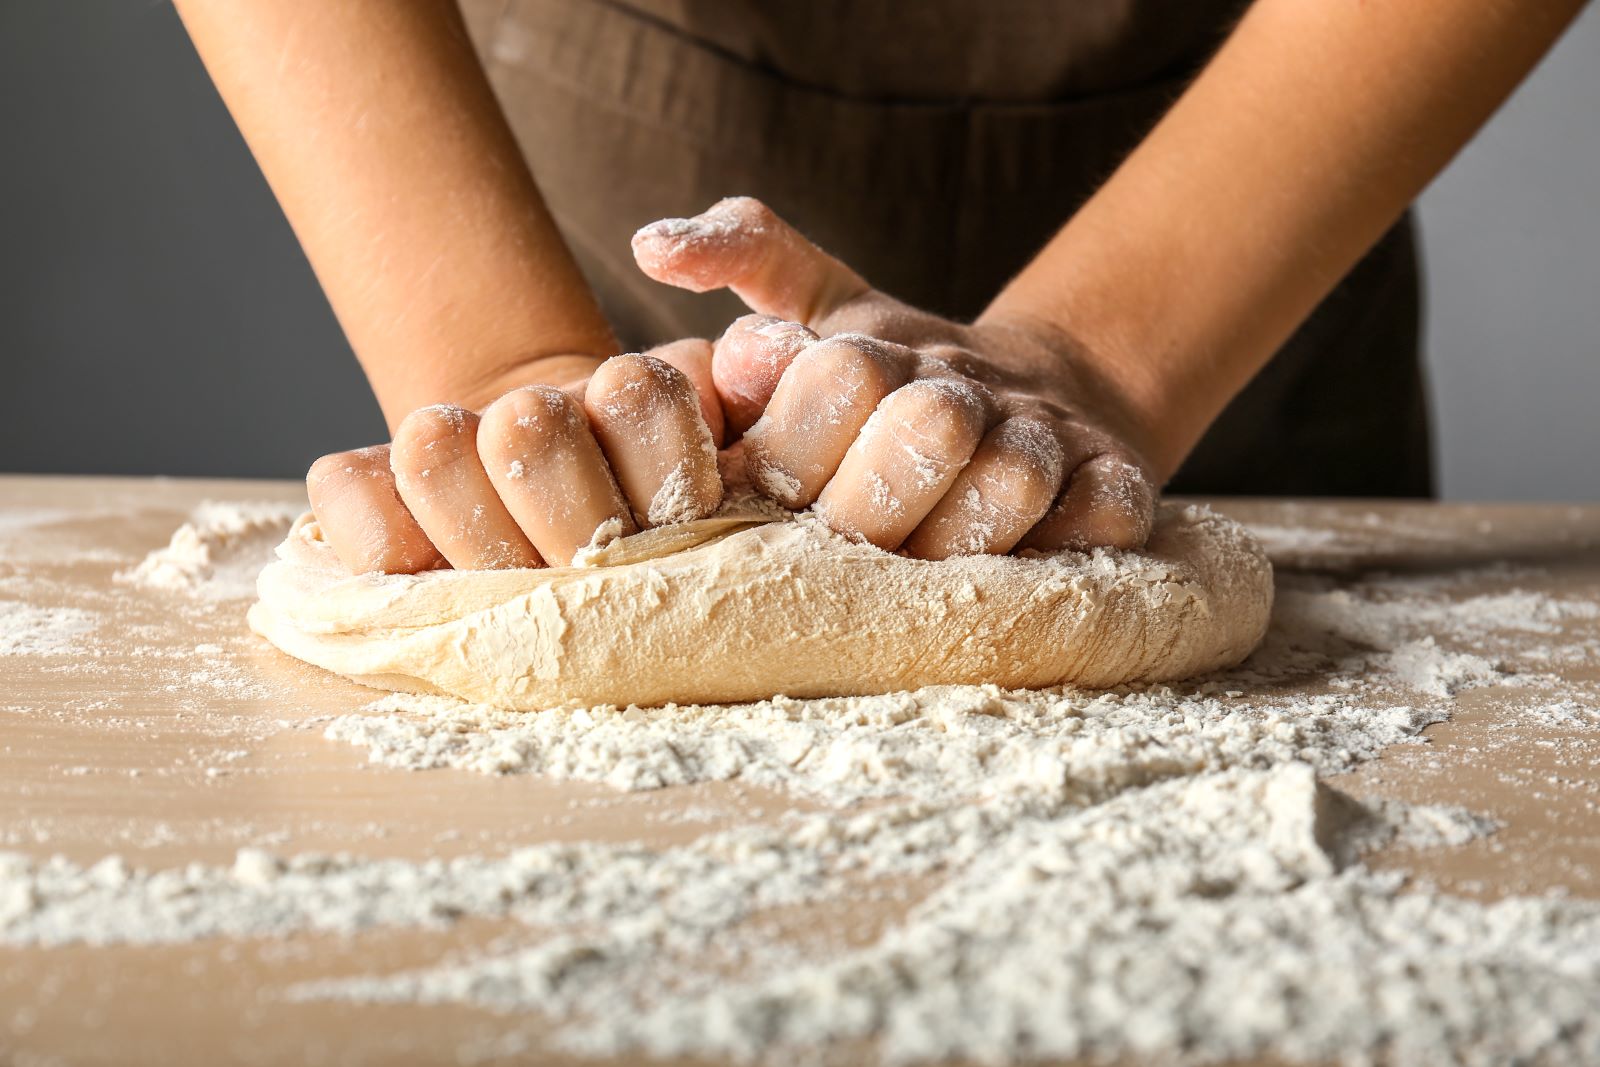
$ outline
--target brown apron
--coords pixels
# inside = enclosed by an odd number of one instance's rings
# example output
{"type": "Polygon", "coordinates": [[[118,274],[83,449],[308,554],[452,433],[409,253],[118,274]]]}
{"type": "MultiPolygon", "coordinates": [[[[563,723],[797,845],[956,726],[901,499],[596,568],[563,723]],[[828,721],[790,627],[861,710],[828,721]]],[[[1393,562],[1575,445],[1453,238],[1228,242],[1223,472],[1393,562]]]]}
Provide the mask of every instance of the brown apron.
{"type": "MultiPolygon", "coordinates": [[[[694,214],[725,195],[755,195],[882,289],[911,303],[961,319],[973,318],[1114,168],[1214,50],[1243,5],[1239,0],[569,0],[465,0],[470,24],[504,106],[548,202],[624,344],[635,349],[681,336],[714,336],[744,309],[729,293],[694,295],[649,282],[633,266],[628,241],[635,228],[660,217],[694,214]]],[[[1409,218],[1383,238],[1220,418],[1170,484],[1170,491],[1224,494],[1431,495],[1430,446],[1418,348],[1417,266],[1409,218]]]]}

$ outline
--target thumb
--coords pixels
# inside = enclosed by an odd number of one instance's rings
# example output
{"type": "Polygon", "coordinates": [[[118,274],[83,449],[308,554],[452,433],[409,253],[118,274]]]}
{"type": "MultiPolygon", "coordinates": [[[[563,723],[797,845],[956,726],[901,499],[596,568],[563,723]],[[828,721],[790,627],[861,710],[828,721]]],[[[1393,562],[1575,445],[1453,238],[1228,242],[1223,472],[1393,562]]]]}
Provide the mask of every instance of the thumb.
{"type": "Polygon", "coordinates": [[[811,326],[843,303],[870,290],[866,282],[843,263],[822,251],[757,199],[741,197],[722,200],[695,218],[662,220],[643,227],[633,237],[632,246],[638,267],[652,279],[696,292],[728,287],[756,312],[811,326]]]}

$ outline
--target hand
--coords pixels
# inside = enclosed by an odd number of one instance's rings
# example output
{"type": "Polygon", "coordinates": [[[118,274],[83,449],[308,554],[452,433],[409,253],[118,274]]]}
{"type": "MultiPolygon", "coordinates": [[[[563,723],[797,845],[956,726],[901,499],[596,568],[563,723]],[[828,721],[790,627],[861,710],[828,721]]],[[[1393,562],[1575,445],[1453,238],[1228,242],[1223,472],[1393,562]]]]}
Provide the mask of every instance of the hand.
{"type": "Polygon", "coordinates": [[[842,263],[822,252],[756,200],[724,200],[696,218],[664,220],[642,228],[632,242],[639,266],[653,279],[695,291],[729,287],[755,312],[734,322],[716,344],[710,371],[732,430],[743,433],[748,467],[759,490],[791,509],[810,505],[833,530],[926,560],[1027,548],[1138,547],[1147,540],[1153,517],[1155,480],[1143,457],[1151,442],[1107,373],[1064,332],[1032,319],[986,315],[970,326],[915,310],[874,289],[842,263]]]}
{"type": "Polygon", "coordinates": [[[478,414],[464,407],[442,404],[413,411],[397,427],[393,443],[323,456],[307,473],[308,495],[324,535],[351,572],[414,573],[447,564],[462,570],[567,565],[607,522],[621,535],[654,525],[702,517],[717,509],[723,494],[715,453],[725,427],[710,376],[711,345],[694,338],[600,362],[582,357],[556,357],[535,361],[515,372],[512,380],[530,383],[505,393],[478,414]]]}

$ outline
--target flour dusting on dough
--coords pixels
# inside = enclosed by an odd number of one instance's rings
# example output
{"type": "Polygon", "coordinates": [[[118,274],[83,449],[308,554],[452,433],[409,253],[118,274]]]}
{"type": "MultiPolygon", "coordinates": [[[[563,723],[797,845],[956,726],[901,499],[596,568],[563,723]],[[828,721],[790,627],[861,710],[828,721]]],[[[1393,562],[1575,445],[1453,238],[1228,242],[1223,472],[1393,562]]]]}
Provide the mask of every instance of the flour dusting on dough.
{"type": "Polygon", "coordinates": [[[310,523],[288,538],[259,581],[261,599],[250,612],[251,627],[292,655],[380,688],[451,695],[507,708],[742,701],[772,696],[868,695],[942,684],[988,683],[1019,688],[1071,683],[1095,686],[1181,678],[1237,663],[1261,640],[1271,603],[1271,567],[1244,528],[1200,506],[1165,507],[1146,550],[961,557],[935,562],[914,560],[836,535],[812,514],[727,529],[744,515],[737,495],[713,518],[651,529],[605,547],[606,568],[600,550],[585,551],[582,568],[434,573],[415,576],[349,576],[310,523]],[[618,620],[627,620],[628,656],[614,655],[618,620]]]}

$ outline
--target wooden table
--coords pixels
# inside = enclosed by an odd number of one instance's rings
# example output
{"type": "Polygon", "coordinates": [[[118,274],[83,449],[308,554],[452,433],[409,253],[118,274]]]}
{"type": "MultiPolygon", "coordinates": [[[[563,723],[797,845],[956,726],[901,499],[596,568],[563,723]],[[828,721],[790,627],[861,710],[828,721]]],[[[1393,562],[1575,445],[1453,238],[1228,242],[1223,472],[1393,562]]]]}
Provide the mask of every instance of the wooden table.
{"type": "MultiPolygon", "coordinates": [[[[87,864],[115,852],[137,866],[228,863],[243,844],[416,858],[499,851],[552,840],[637,840],[665,846],[706,828],[650,817],[665,804],[709,807],[718,826],[782,807],[783,799],[720,786],[635,794],[529,776],[495,778],[448,771],[420,774],[370,767],[361,751],[324,740],[315,724],[371,701],[374,693],[284,657],[246,631],[237,603],[223,610],[112,584],[112,575],[163,543],[200,500],[304,500],[300,485],[284,482],[0,477],[0,601],[102,610],[115,619],[91,652],[75,655],[0,655],[0,848],[42,857],[58,853],[87,864]]],[[[315,977],[408,966],[496,935],[496,923],[467,921],[445,930],[378,930],[353,938],[298,936],[285,943],[214,940],[155,947],[0,948],[0,1063],[109,1063],[242,1062],[342,1063],[454,1061],[462,1048],[490,1048],[506,1020],[464,1008],[288,1003],[259,993],[315,977]]],[[[1600,898],[1600,745],[1559,731],[1498,732],[1494,691],[1463,693],[1451,722],[1428,729],[1429,745],[1397,748],[1338,782],[1351,793],[1464,805],[1502,820],[1500,832],[1457,849],[1372,860],[1429,875],[1455,891],[1485,897],[1552,890],[1600,898]]],[[[1280,537],[1275,562],[1346,575],[1378,568],[1475,572],[1487,562],[1523,560],[1522,587],[1600,598],[1600,507],[1270,502],[1234,501],[1221,508],[1280,537]]],[[[1562,668],[1587,678],[1600,677],[1600,662],[1562,668]]]]}

